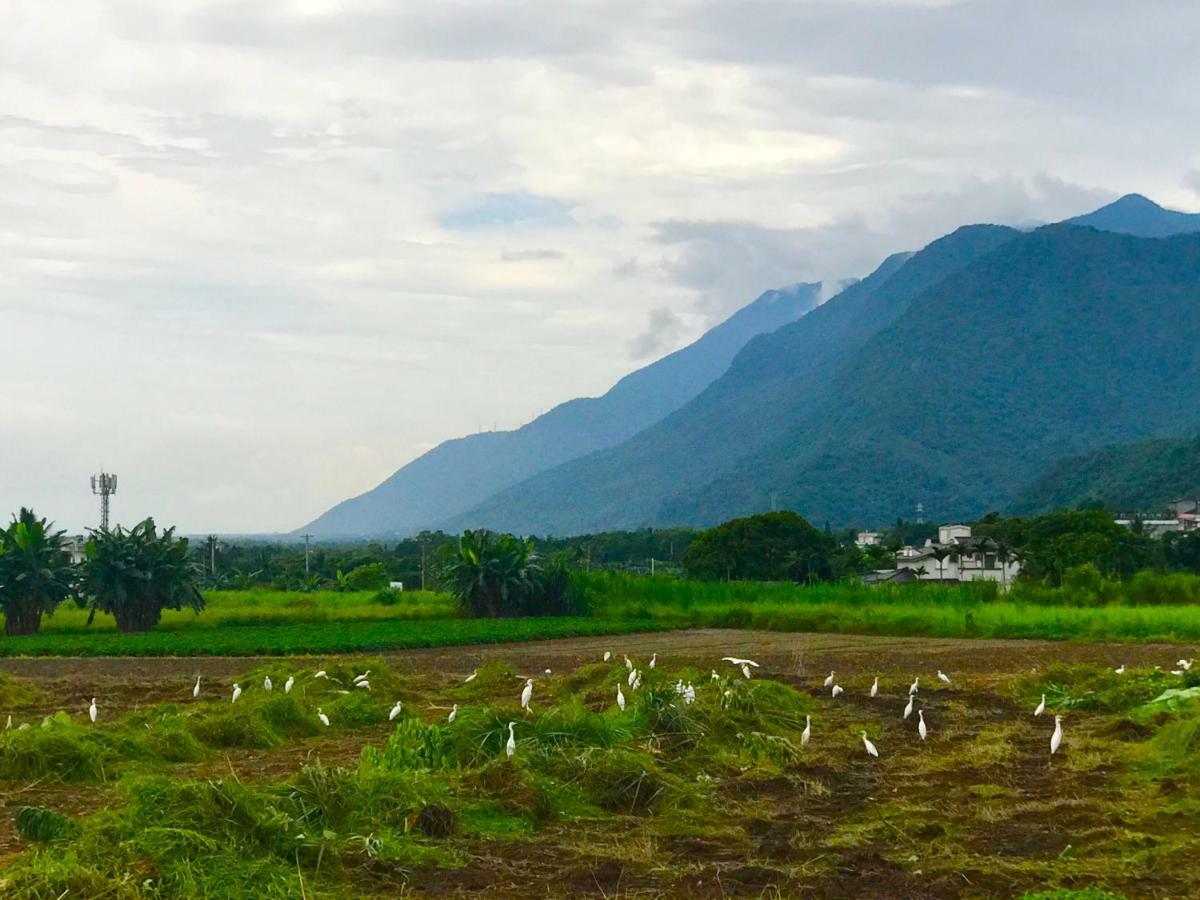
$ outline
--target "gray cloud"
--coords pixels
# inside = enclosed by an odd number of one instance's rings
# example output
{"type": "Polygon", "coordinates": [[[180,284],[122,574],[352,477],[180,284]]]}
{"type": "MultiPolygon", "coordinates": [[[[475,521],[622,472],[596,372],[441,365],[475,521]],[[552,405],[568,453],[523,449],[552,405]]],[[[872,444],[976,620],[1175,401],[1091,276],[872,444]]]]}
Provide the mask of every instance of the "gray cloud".
{"type": "Polygon", "coordinates": [[[383,2],[99,0],[92,5],[46,0],[12,10],[0,35],[5,103],[0,142],[0,357],[17,378],[0,413],[0,511],[30,502],[72,529],[95,518],[85,476],[101,461],[122,473],[121,520],[152,513],[189,531],[288,529],[341,498],[363,491],[432,444],[484,425],[513,426],[569,397],[600,393],[637,362],[675,347],[770,287],[863,275],[893,250],[917,248],[967,220],[1021,224],[1073,216],[1131,189],[1180,208],[1198,205],[1193,42],[1200,10],[1179,3],[1044,3],[1031,0],[662,0],[530,0],[517,8],[482,0],[383,2]]]}
{"type": "Polygon", "coordinates": [[[660,307],[649,311],[646,329],[628,342],[629,354],[633,359],[638,360],[661,354],[665,350],[672,349],[685,330],[685,324],[681,318],[668,308],[660,307]]]}

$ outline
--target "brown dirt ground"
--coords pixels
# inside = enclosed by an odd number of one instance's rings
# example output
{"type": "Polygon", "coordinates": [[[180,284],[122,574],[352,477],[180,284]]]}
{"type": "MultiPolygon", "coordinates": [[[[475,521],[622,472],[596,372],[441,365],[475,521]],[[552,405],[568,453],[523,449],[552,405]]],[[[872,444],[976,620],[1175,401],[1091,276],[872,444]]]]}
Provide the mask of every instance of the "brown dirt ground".
{"type": "MultiPolygon", "coordinates": [[[[763,666],[757,674],[787,682],[822,700],[821,729],[804,761],[777,778],[722,784],[722,804],[733,824],[726,838],[656,834],[644,820],[632,819],[636,838],[624,842],[596,823],[550,825],[533,840],[451,841],[467,862],[460,869],[414,869],[368,860],[352,874],[361,896],[487,896],[936,898],[1017,896],[1036,879],[1061,880],[1057,861],[1078,848],[1145,832],[1144,841],[1155,841],[1154,832],[1123,804],[1122,788],[1103,765],[1074,765],[1072,740],[1050,766],[1045,747],[1052,721],[1034,720],[998,687],[1005,680],[1059,663],[1169,667],[1179,657],[1197,655],[1195,646],[902,638],[718,630],[714,629],[495,645],[426,649],[380,654],[402,674],[444,678],[449,685],[482,664],[503,660],[519,671],[565,673],[610,651],[643,660],[657,652],[660,666],[694,663],[709,669],[722,655],[751,656],[763,666]],[[933,736],[925,745],[915,741],[915,718],[904,723],[898,713],[909,680],[922,674],[921,698],[933,736]],[[1007,752],[1003,759],[971,761],[981,729],[1004,729],[1007,752]],[[870,762],[852,746],[859,726],[867,726],[883,757],[870,762]],[[832,704],[820,680],[833,669],[848,693],[832,704]],[[1011,792],[1002,804],[967,792],[975,784],[1011,792]],[[864,694],[876,673],[885,686],[875,701],[864,694]],[[939,684],[933,674],[939,667],[955,679],[951,686],[939,684]],[[935,753],[956,760],[941,767],[935,753]]],[[[0,659],[0,671],[37,681],[50,698],[46,708],[82,712],[92,694],[100,698],[104,715],[115,715],[147,704],[187,699],[197,673],[211,690],[227,691],[233,679],[270,658],[71,658],[0,659]]],[[[180,767],[181,774],[263,780],[284,779],[317,755],[327,764],[354,764],[365,744],[385,741],[387,727],[319,737],[270,750],[233,752],[201,765],[180,767]]],[[[111,803],[112,787],[35,784],[0,790],[0,860],[20,849],[7,809],[30,802],[79,816],[111,803]]],[[[1132,897],[1200,896],[1200,875],[1131,870],[1120,885],[1132,897]]],[[[1084,746],[1088,723],[1079,722],[1074,739],[1084,746]]],[[[317,665],[323,657],[296,661],[298,669],[317,665]]]]}

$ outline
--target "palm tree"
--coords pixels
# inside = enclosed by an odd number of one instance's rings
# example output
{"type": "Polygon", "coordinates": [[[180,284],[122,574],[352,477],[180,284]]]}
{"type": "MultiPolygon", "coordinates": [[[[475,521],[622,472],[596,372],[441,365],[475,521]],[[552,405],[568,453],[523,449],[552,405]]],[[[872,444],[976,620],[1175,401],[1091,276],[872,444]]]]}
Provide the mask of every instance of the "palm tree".
{"type": "Polygon", "coordinates": [[[944,581],[944,562],[951,552],[950,548],[938,545],[932,545],[929,549],[930,553],[937,561],[939,573],[939,581],[944,581]]]}
{"type": "Polygon", "coordinates": [[[124,633],[150,631],[158,623],[163,610],[189,607],[198,613],[204,608],[204,600],[197,584],[200,568],[190,559],[187,539],[175,539],[173,527],[158,533],[152,517],[126,531],[119,526],[114,530],[102,529],[94,532],[86,547],[87,556],[83,568],[83,586],[92,609],[92,619],[97,610],[109,613],[115,617],[118,630],[124,633]]]}
{"type": "Polygon", "coordinates": [[[64,545],[64,531],[54,532],[46,519],[38,519],[30,509],[22,508],[7,529],[0,531],[0,609],[5,613],[5,631],[9,636],[33,634],[39,630],[42,614],[51,614],[57,605],[73,593],[74,569],[64,545]]]}
{"type": "Polygon", "coordinates": [[[443,573],[450,590],[473,616],[492,617],[512,615],[518,612],[523,598],[541,571],[533,543],[510,535],[496,535],[488,530],[466,531],[459,540],[457,551],[443,573]]]}

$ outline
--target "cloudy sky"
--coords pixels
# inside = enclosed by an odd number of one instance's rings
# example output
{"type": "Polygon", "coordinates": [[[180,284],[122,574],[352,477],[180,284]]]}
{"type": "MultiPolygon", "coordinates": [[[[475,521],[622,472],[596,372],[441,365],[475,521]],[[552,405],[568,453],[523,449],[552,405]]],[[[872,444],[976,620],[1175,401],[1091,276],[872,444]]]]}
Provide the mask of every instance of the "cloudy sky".
{"type": "Polygon", "coordinates": [[[0,515],[24,503],[76,530],[96,519],[87,476],[102,464],[122,477],[114,510],[124,523],[151,514],[188,532],[288,530],[371,485],[439,441],[486,427],[513,428],[565,398],[602,392],[621,374],[687,342],[763,290],[797,281],[864,275],[889,251],[917,248],[961,223],[1054,221],[1134,190],[1181,209],[1200,208],[1200,101],[1194,78],[1200,11],[1192,2],[873,0],[654,0],[487,2],[468,0],[257,0],[253,3],[143,0],[7,0],[0,38],[0,515]]]}

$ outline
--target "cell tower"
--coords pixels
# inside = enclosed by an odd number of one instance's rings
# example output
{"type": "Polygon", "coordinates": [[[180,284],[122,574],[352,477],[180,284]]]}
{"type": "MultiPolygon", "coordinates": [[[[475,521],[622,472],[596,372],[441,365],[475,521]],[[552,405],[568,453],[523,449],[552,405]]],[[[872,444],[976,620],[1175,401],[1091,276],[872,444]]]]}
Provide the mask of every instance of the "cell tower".
{"type": "Polygon", "coordinates": [[[100,496],[101,500],[101,528],[107,530],[109,522],[109,516],[110,496],[116,493],[118,479],[115,474],[106,473],[102,470],[99,474],[91,477],[91,486],[93,494],[100,496]]]}

